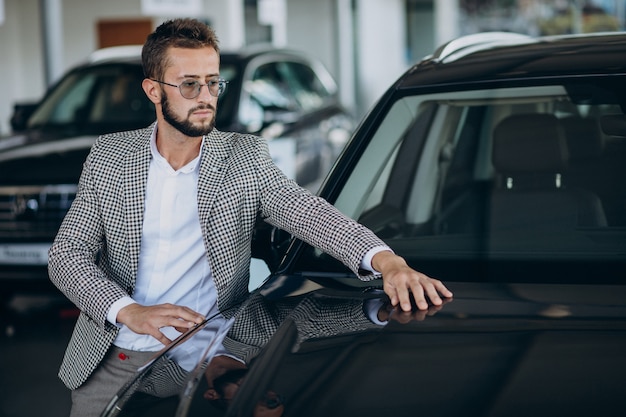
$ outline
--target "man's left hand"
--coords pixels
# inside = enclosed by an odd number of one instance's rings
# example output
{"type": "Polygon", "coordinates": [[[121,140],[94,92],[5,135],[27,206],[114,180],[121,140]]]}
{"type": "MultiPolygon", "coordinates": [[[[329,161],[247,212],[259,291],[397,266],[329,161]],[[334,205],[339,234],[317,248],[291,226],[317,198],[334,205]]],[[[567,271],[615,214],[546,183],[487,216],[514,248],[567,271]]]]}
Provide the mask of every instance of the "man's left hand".
{"type": "Polygon", "coordinates": [[[377,271],[381,273],[383,277],[383,288],[386,294],[388,295],[393,306],[399,305],[403,311],[411,311],[410,293],[412,293],[416,304],[420,310],[424,310],[428,309],[428,303],[426,298],[428,298],[432,304],[437,306],[443,303],[441,297],[451,298],[453,295],[441,281],[430,277],[409,267],[403,258],[389,251],[383,251],[376,254],[372,259],[372,267],[377,271]]]}

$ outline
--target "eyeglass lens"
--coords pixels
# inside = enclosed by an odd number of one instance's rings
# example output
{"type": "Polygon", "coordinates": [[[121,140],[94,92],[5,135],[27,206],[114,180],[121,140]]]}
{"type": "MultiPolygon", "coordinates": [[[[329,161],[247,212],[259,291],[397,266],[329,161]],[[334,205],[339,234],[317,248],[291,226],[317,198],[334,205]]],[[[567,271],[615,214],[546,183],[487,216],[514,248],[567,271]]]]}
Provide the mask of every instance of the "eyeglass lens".
{"type": "Polygon", "coordinates": [[[206,84],[202,84],[200,82],[193,80],[195,81],[186,81],[180,84],[179,87],[181,94],[184,98],[191,99],[196,98],[200,94],[201,88],[205,85],[208,87],[210,94],[215,97],[219,97],[224,91],[226,87],[226,80],[218,80],[210,81],[206,84]]]}

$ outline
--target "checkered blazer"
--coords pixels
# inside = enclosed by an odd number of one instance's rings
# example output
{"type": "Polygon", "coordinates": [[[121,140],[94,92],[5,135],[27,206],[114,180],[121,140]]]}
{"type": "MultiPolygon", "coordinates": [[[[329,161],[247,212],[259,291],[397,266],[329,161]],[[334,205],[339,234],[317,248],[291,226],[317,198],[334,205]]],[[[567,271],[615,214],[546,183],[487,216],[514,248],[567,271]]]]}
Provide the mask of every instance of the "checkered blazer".
{"type": "MultiPolygon", "coordinates": [[[[149,141],[155,125],[140,130],[103,135],[95,142],[84,164],[76,198],[65,218],[49,253],[49,274],[52,281],[81,311],[58,375],[71,390],[80,386],[99,364],[116,336],[118,328],[106,321],[107,312],[115,301],[126,295],[132,295],[138,266],[146,186],[151,155],[149,141]]],[[[256,136],[212,130],[204,142],[198,184],[198,209],[207,257],[212,269],[220,310],[225,311],[247,296],[253,227],[258,213],[268,222],[293,234],[342,261],[358,275],[359,264],[368,249],[384,243],[367,229],[343,215],[322,199],[306,191],[284,176],[271,159],[266,142],[256,136]]],[[[372,279],[370,275],[360,279],[372,279]]]]}

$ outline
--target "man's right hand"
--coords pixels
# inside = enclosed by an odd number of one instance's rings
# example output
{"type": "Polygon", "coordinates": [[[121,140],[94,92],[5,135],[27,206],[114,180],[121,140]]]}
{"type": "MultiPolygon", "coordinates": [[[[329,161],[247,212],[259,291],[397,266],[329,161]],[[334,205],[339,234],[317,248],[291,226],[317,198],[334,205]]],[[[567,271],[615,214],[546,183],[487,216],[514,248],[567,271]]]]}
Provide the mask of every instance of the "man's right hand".
{"type": "Polygon", "coordinates": [[[203,316],[187,307],[170,304],[169,303],[151,306],[145,306],[135,303],[122,308],[119,312],[117,318],[118,323],[124,324],[131,330],[136,333],[150,335],[165,345],[172,341],[159,330],[164,327],[173,327],[181,333],[199,324],[204,320],[203,316]]]}

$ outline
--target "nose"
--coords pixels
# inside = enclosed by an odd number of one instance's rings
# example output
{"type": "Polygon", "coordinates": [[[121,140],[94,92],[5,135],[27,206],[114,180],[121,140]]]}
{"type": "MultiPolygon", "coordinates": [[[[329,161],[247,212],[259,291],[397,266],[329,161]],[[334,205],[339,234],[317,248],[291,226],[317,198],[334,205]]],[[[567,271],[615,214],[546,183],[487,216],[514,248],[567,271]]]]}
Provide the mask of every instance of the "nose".
{"type": "Polygon", "coordinates": [[[210,101],[213,99],[213,95],[210,93],[209,88],[209,84],[200,84],[199,87],[200,90],[197,99],[200,101],[210,101]]]}

